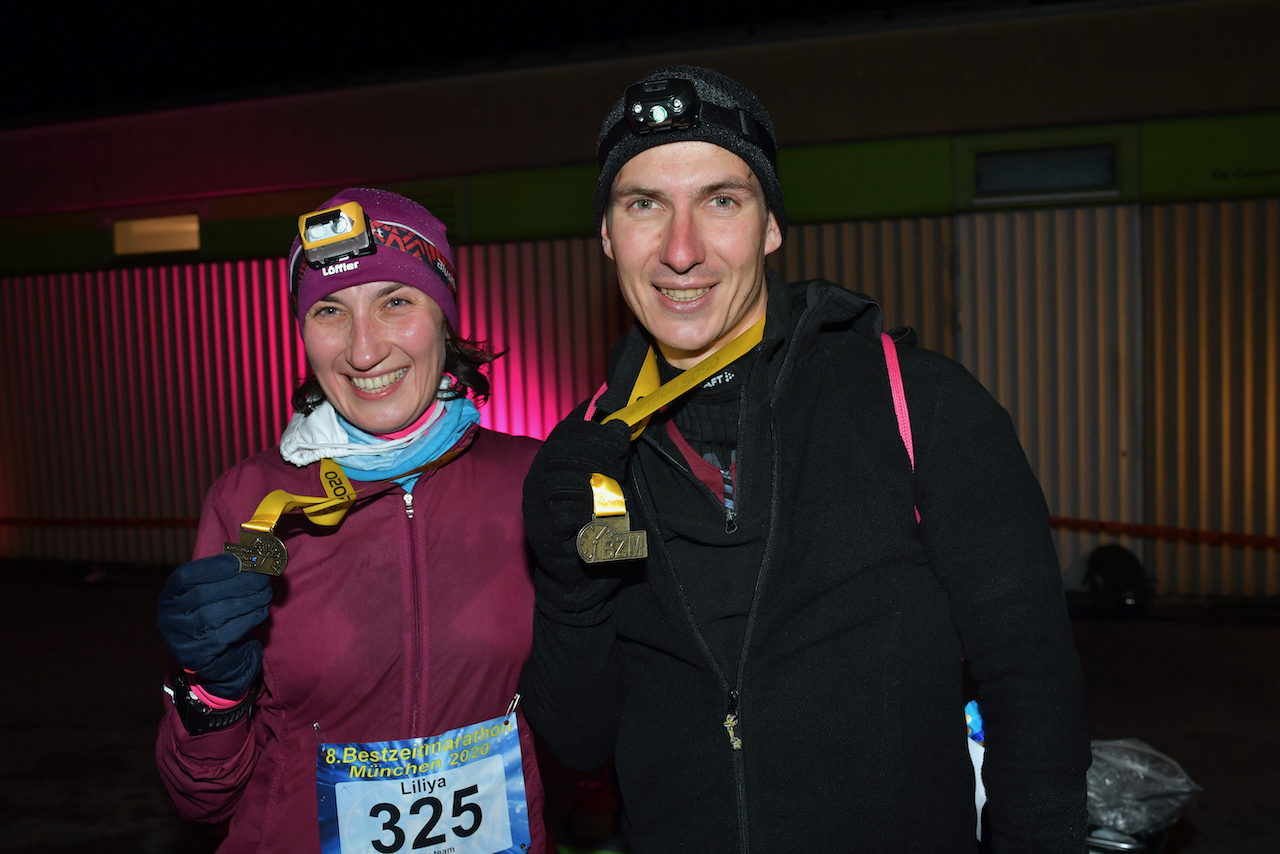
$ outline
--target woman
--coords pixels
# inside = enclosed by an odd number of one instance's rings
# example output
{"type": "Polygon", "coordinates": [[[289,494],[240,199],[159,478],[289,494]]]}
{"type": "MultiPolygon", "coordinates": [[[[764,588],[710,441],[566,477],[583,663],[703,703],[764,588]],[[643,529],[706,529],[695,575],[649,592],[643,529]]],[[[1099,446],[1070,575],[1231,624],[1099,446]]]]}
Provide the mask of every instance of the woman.
{"type": "Polygon", "coordinates": [[[422,206],[390,192],[351,188],[303,218],[290,255],[291,294],[312,374],[294,396],[296,413],[277,446],[239,463],[212,486],[203,510],[194,560],[176,569],[160,598],[159,625],[176,663],[157,746],[160,773],[181,815],[206,822],[231,821],[221,851],[543,851],[542,796],[530,733],[515,703],[517,678],[531,645],[533,595],[520,507],[521,485],[538,443],[483,430],[468,392],[483,399],[489,387],[479,368],[493,356],[458,336],[455,275],[443,225],[422,206]]]}

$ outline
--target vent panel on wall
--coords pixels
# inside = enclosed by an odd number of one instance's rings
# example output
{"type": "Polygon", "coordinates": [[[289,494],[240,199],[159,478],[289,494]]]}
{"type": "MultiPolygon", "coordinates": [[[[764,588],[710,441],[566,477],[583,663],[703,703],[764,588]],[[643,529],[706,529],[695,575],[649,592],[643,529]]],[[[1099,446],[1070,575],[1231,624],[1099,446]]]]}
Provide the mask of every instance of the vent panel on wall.
{"type": "MultiPolygon", "coordinates": [[[[1149,521],[1159,525],[1276,537],[1280,532],[1280,499],[1277,400],[1280,382],[1280,199],[1152,206],[1144,210],[1148,275],[1148,378],[1151,412],[1147,440],[1149,521]]],[[[1165,589],[1179,594],[1280,596],[1280,551],[1208,544],[1160,542],[1151,559],[1165,589]]]]}
{"type": "MultiPolygon", "coordinates": [[[[177,563],[189,558],[203,495],[217,475],[244,457],[275,444],[290,415],[289,398],[307,370],[285,295],[283,259],[264,261],[137,269],[85,274],[0,279],[0,303],[7,329],[0,352],[15,372],[0,424],[0,556],[72,560],[177,563]]],[[[630,322],[598,240],[566,240],[459,248],[461,331],[509,351],[492,366],[493,398],[481,411],[483,425],[540,438],[603,381],[609,347],[630,322]]]]}
{"type": "MultiPolygon", "coordinates": [[[[957,337],[959,359],[1011,413],[1021,442],[1044,490],[1052,516],[1143,523],[1140,213],[1134,205],[964,215],[955,218],[959,276],[955,288],[960,325],[957,337]]],[[[1119,541],[1143,558],[1144,541],[1070,531],[1054,531],[1068,586],[1078,584],[1083,572],[1082,559],[1101,541],[1119,541]]]]}
{"type": "Polygon", "coordinates": [[[789,281],[823,278],[876,299],[883,307],[885,328],[901,325],[914,326],[921,346],[954,356],[953,289],[951,272],[952,230],[950,217],[919,218],[802,225],[790,226],[785,244],[767,259],[769,266],[789,281]]]}

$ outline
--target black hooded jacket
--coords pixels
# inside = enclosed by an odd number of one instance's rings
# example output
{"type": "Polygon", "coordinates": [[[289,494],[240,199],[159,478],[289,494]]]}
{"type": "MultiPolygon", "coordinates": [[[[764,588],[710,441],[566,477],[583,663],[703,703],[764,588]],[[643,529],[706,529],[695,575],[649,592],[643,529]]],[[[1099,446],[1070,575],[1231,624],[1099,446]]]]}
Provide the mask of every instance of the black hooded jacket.
{"type": "MultiPolygon", "coordinates": [[[[526,528],[539,559],[534,647],[521,682],[527,717],[565,763],[588,769],[614,754],[633,852],[973,851],[974,827],[973,773],[964,738],[962,659],[976,682],[986,726],[985,782],[995,852],[1083,852],[1086,817],[1084,773],[1091,761],[1082,682],[1065,609],[1046,505],[1006,413],[960,365],[926,350],[898,347],[916,452],[914,474],[898,430],[879,334],[881,309],[871,300],[822,281],[786,285],[771,276],[764,338],[748,371],[739,426],[735,519],[690,472],[657,418],[617,460],[632,527],[648,530],[649,558],[588,568],[576,557],[570,533],[589,519],[583,434],[583,406],[548,438],[524,487],[526,528]],[[717,583],[725,586],[725,613],[707,612],[717,583]],[[734,749],[725,720],[731,714],[740,748],[734,749]]],[[[650,342],[639,327],[624,338],[597,409],[606,414],[623,407],[650,342]]]]}

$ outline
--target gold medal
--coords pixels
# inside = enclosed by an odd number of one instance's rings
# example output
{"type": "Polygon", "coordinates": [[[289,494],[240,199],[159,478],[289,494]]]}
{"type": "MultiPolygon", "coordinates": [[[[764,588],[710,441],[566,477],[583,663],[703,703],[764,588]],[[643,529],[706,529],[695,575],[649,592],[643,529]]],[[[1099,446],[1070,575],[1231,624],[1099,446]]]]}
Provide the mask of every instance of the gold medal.
{"type": "Polygon", "coordinates": [[[579,532],[577,539],[577,550],[583,561],[589,564],[642,558],[647,557],[647,536],[644,530],[632,531],[621,488],[617,481],[599,473],[593,473],[590,478],[593,495],[593,517],[579,532]]]}
{"type": "Polygon", "coordinates": [[[253,572],[267,575],[278,576],[282,574],[288,562],[288,553],[282,541],[270,532],[257,531],[242,527],[239,543],[224,543],[224,552],[235,556],[239,560],[241,572],[253,572]]]}
{"type": "Polygon", "coordinates": [[[240,564],[240,570],[275,576],[282,575],[288,561],[288,554],[283,542],[274,535],[274,528],[283,514],[299,508],[313,523],[330,527],[338,525],[355,501],[356,491],[338,463],[327,458],[320,461],[321,480],[326,491],[325,498],[295,495],[281,490],[272,491],[260,503],[253,517],[241,527],[239,543],[224,543],[224,552],[235,556],[240,564]]]}
{"type": "MultiPolygon", "coordinates": [[[[660,408],[690,391],[759,344],[763,337],[765,319],[761,317],[757,322],[727,345],[668,383],[661,383],[654,350],[650,348],[631,392],[628,406],[605,418],[602,423],[620,419],[630,427],[633,441],[641,435],[651,415],[660,408]]],[[[623,493],[617,481],[600,473],[592,473],[593,519],[580,529],[577,539],[577,552],[587,564],[647,558],[647,533],[643,530],[632,531],[623,493]]]]}
{"type": "Polygon", "coordinates": [[[589,564],[643,558],[647,557],[647,533],[643,530],[631,531],[628,513],[619,516],[594,517],[591,521],[580,530],[577,540],[577,550],[583,561],[589,564]]]}
{"type": "MultiPolygon", "coordinates": [[[[273,532],[283,514],[298,509],[314,524],[329,527],[338,526],[357,499],[379,494],[395,485],[393,481],[382,481],[359,495],[339,463],[329,457],[320,461],[321,482],[326,492],[326,497],[296,495],[282,490],[274,490],[261,501],[252,518],[241,526],[240,543],[224,543],[224,552],[238,557],[241,570],[277,576],[282,574],[288,561],[288,553],[284,544],[273,532]]],[[[459,456],[467,449],[463,445],[400,476],[422,473],[441,467],[459,456]]]]}

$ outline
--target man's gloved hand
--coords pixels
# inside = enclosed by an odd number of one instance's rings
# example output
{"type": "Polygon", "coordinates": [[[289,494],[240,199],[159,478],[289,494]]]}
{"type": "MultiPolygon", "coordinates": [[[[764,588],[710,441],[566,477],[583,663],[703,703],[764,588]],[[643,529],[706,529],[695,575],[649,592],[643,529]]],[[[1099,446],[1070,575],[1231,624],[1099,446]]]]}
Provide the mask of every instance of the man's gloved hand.
{"type": "Polygon", "coordinates": [[[606,424],[582,420],[587,407],[583,403],[551,432],[535,458],[525,482],[523,509],[527,536],[551,585],[539,584],[539,592],[555,596],[560,606],[575,609],[588,606],[618,585],[616,577],[604,579],[589,577],[577,552],[577,533],[592,519],[593,503],[590,474],[598,472],[621,482],[624,477],[630,441],[630,428],[619,419],[606,424]],[[584,586],[601,589],[588,591],[584,586]]]}
{"type": "Polygon", "coordinates": [[[240,572],[238,560],[228,553],[186,562],[172,573],[159,598],[158,626],[167,645],[180,667],[193,673],[201,686],[212,694],[227,699],[239,699],[250,689],[261,668],[262,646],[256,639],[245,640],[245,635],[267,617],[272,591],[269,577],[258,573],[240,572]]]}

